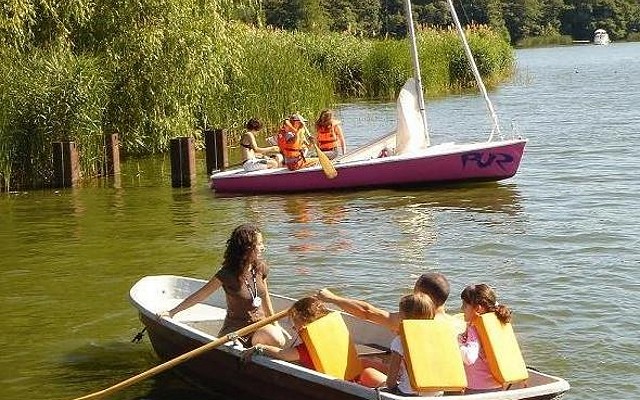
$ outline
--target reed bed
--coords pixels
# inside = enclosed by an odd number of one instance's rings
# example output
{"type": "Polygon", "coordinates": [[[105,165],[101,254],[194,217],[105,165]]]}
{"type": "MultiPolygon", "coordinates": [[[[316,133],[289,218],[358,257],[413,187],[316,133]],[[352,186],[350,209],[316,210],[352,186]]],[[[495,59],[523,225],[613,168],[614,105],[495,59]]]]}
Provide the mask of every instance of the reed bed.
{"type": "MultiPolygon", "coordinates": [[[[412,71],[408,40],[366,39],[337,33],[317,34],[253,28],[235,23],[226,23],[204,16],[172,19],[167,26],[137,26],[133,17],[129,22],[110,18],[106,10],[103,20],[117,25],[89,23],[73,35],[75,43],[60,41],[58,45],[26,48],[0,47],[0,73],[13,79],[0,81],[0,99],[4,105],[0,113],[0,189],[47,186],[51,180],[51,141],[75,141],[79,149],[84,176],[94,176],[101,160],[104,134],[119,133],[124,155],[148,154],[165,151],[171,138],[181,136],[199,136],[204,129],[224,128],[231,133],[231,143],[236,140],[246,120],[253,115],[262,118],[271,133],[284,116],[299,111],[312,121],[321,109],[335,104],[338,100],[369,99],[393,100],[412,71]]],[[[459,40],[452,30],[421,29],[418,40],[423,82],[428,95],[439,95],[473,85],[459,40]]],[[[513,71],[513,50],[498,34],[485,27],[475,26],[468,29],[469,40],[481,71],[490,86],[513,71]]]]}
{"type": "Polygon", "coordinates": [[[570,35],[552,34],[548,34],[550,35],[545,35],[533,37],[528,37],[521,40],[516,43],[516,47],[523,48],[527,48],[547,46],[569,45],[573,44],[573,39],[570,35]]]}

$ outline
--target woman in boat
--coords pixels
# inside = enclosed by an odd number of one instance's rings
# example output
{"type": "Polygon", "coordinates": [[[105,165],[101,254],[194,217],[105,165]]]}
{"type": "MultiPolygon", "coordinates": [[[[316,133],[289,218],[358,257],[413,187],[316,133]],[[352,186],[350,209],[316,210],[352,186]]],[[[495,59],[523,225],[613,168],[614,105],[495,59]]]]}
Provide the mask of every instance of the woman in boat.
{"type": "Polygon", "coordinates": [[[339,155],[338,148],[340,148],[342,154],[346,154],[346,144],[341,126],[340,125],[340,121],[334,118],[333,111],[329,109],[324,109],[321,112],[316,122],[316,138],[318,143],[318,147],[326,154],[328,158],[333,160],[339,155]]]}
{"type": "Polygon", "coordinates": [[[262,129],[263,125],[257,118],[251,118],[246,124],[246,131],[243,135],[240,142],[242,152],[243,166],[244,170],[248,172],[273,168],[276,168],[282,165],[283,159],[278,146],[262,147],[258,147],[255,134],[262,129]]]}
{"type": "Polygon", "coordinates": [[[485,284],[467,286],[461,293],[462,307],[464,318],[467,323],[467,328],[465,332],[459,335],[459,343],[469,387],[465,390],[466,394],[500,391],[503,387],[492,375],[474,323],[479,316],[485,313],[494,312],[501,323],[508,323],[511,319],[511,311],[507,306],[497,303],[495,291],[485,284]]]}
{"type": "MultiPolygon", "coordinates": [[[[313,362],[307,346],[302,342],[294,346],[286,348],[280,346],[274,346],[263,344],[258,344],[244,352],[243,359],[248,360],[254,353],[261,354],[284,361],[295,362],[309,369],[315,370],[313,362]]],[[[290,309],[289,316],[296,332],[300,332],[304,327],[322,317],[326,316],[330,312],[322,301],[315,296],[310,296],[299,299],[295,302],[290,309]]],[[[356,380],[356,382],[368,387],[377,387],[384,383],[387,376],[372,367],[367,366],[360,374],[356,380]]]]}
{"type": "MultiPolygon", "coordinates": [[[[387,389],[392,393],[404,396],[438,396],[443,392],[417,392],[412,387],[405,362],[404,353],[404,348],[401,336],[397,335],[392,341],[390,346],[391,356],[387,377],[386,384],[387,389]]],[[[430,320],[434,319],[436,307],[430,297],[423,293],[413,293],[403,296],[400,300],[398,313],[400,322],[405,319],[421,319],[430,320]]]]}
{"type": "Polygon", "coordinates": [[[305,125],[306,120],[297,112],[284,120],[277,136],[277,143],[281,153],[284,157],[284,162],[288,169],[294,171],[306,167],[312,166],[318,164],[318,159],[307,157],[308,147],[309,143],[307,138],[308,132],[305,125]]]}
{"type": "MultiPolygon", "coordinates": [[[[220,337],[261,320],[274,314],[273,308],[267,284],[268,266],[261,257],[264,247],[263,236],[259,229],[254,224],[244,224],[235,228],[227,242],[221,269],[200,289],[189,296],[168,312],[168,316],[172,317],[176,314],[206,299],[222,286],[225,293],[227,305],[227,313],[222,327],[218,335],[220,337]]],[[[251,335],[241,338],[243,344],[252,345],[259,343],[281,346],[285,344],[285,338],[282,330],[277,322],[259,329],[251,335]]]]}

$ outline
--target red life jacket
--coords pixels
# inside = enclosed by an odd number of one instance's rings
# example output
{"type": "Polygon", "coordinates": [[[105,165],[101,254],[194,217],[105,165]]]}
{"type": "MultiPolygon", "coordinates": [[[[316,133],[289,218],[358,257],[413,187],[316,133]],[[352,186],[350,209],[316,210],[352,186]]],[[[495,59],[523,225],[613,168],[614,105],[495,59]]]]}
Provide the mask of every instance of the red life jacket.
{"type": "Polygon", "coordinates": [[[293,126],[288,120],[285,120],[277,136],[277,143],[284,158],[285,165],[292,170],[299,169],[304,163],[304,152],[306,148],[303,135],[305,131],[303,127],[297,130],[293,126]]]}
{"type": "Polygon", "coordinates": [[[338,138],[335,132],[335,125],[331,124],[330,126],[317,126],[317,135],[318,147],[323,151],[328,151],[335,150],[338,146],[338,138]]]}

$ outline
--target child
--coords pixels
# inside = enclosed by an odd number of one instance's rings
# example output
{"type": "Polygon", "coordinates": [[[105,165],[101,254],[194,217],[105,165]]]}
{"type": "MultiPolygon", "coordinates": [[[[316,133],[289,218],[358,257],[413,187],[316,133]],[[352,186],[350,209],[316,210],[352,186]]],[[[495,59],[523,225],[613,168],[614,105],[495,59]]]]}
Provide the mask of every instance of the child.
{"type": "MultiPolygon", "coordinates": [[[[304,343],[300,343],[293,347],[285,348],[260,344],[246,350],[243,355],[243,359],[248,359],[254,353],[263,354],[270,357],[286,361],[298,363],[304,367],[315,370],[309,351],[304,343]]],[[[323,302],[314,296],[301,298],[293,304],[289,313],[294,329],[298,332],[308,324],[326,315],[330,312],[325,306],[323,302]]],[[[370,387],[378,387],[384,380],[385,376],[372,368],[365,368],[363,372],[359,375],[358,383],[370,387]]]]}
{"type": "Polygon", "coordinates": [[[508,323],[511,319],[511,310],[504,305],[497,303],[495,291],[485,284],[467,286],[461,293],[462,309],[467,326],[467,330],[458,337],[468,383],[468,387],[465,391],[466,394],[488,392],[502,390],[502,386],[491,374],[474,323],[479,316],[485,313],[494,312],[502,323],[508,323]]]}
{"type": "MultiPolygon", "coordinates": [[[[393,340],[390,347],[392,351],[386,384],[387,388],[393,393],[406,396],[412,396],[416,395],[425,396],[436,396],[441,394],[441,392],[417,392],[412,388],[406,367],[404,357],[404,350],[401,337],[398,335],[393,340]]],[[[416,292],[403,296],[399,303],[399,317],[400,321],[407,319],[425,319],[430,320],[434,318],[436,308],[430,297],[423,293],[416,292]]]]}
{"type": "Polygon", "coordinates": [[[340,125],[340,121],[333,117],[333,111],[329,109],[324,109],[321,112],[316,122],[316,127],[318,147],[326,154],[329,159],[334,160],[339,154],[338,147],[343,155],[346,153],[346,145],[342,129],[340,125]]]}
{"type": "Polygon", "coordinates": [[[284,157],[285,166],[292,171],[317,164],[318,159],[306,157],[308,149],[307,131],[305,124],[306,120],[300,114],[296,113],[285,119],[277,135],[277,143],[281,153],[284,157]]]}
{"type": "Polygon", "coordinates": [[[240,145],[242,148],[243,167],[245,171],[249,172],[253,171],[279,167],[283,161],[283,157],[279,152],[280,150],[278,146],[262,147],[257,146],[256,135],[262,128],[262,124],[257,118],[251,118],[246,124],[246,131],[241,138],[240,145]]]}

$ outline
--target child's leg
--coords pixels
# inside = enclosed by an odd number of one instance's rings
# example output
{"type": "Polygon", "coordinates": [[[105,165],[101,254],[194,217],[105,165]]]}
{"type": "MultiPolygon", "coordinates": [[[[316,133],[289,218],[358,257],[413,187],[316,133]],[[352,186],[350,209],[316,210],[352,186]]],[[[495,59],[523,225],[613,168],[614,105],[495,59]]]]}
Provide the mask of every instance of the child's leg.
{"type": "Polygon", "coordinates": [[[361,372],[359,379],[359,383],[364,386],[372,388],[383,386],[385,384],[387,377],[385,374],[376,369],[371,367],[367,367],[361,372]]]}

